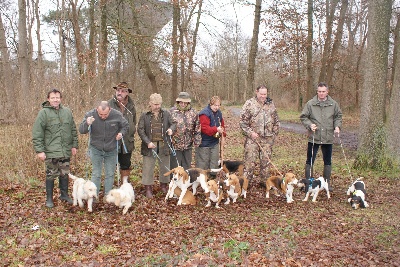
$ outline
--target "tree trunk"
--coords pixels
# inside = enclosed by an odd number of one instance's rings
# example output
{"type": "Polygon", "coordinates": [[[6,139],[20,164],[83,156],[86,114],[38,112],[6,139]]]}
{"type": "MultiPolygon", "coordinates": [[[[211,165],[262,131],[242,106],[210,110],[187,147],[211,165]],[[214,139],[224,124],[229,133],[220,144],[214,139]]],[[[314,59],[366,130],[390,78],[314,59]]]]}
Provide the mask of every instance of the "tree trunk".
{"type": "Polygon", "coordinates": [[[15,122],[16,118],[16,97],[14,97],[17,88],[16,84],[12,82],[8,82],[8,78],[13,77],[13,73],[12,68],[10,62],[10,58],[6,40],[5,29],[2,20],[2,14],[0,11],[0,65],[1,69],[0,78],[0,84],[1,88],[4,88],[4,92],[0,92],[0,105],[2,111],[0,115],[0,122],[15,122]]]}
{"type": "Polygon", "coordinates": [[[253,26],[253,31],[250,49],[248,63],[246,82],[246,90],[244,91],[243,100],[247,99],[247,94],[251,95],[255,89],[254,79],[255,75],[255,68],[256,60],[258,49],[258,39],[261,16],[262,0],[256,0],[254,20],[253,26]]]}
{"type": "Polygon", "coordinates": [[[63,0],[61,2],[61,6],[60,8],[58,0],[57,2],[57,10],[60,15],[57,19],[58,34],[60,47],[60,72],[62,80],[63,81],[67,80],[66,79],[67,69],[67,62],[66,41],[66,35],[64,32],[63,26],[65,19],[65,1],[63,0]]]}
{"type": "Polygon", "coordinates": [[[89,0],[88,18],[89,34],[89,42],[88,47],[89,45],[88,57],[87,62],[88,60],[88,69],[87,74],[88,81],[92,81],[96,74],[96,36],[95,13],[95,0],[89,0]]]}
{"type": "Polygon", "coordinates": [[[379,170],[382,169],[386,149],[385,144],[386,139],[384,127],[385,93],[388,61],[389,37],[392,0],[369,0],[367,48],[365,62],[365,70],[361,109],[359,142],[355,164],[355,168],[370,168],[379,170]]]}
{"type": "Polygon", "coordinates": [[[34,1],[34,8],[36,23],[36,36],[38,48],[37,59],[37,64],[38,80],[40,81],[44,81],[44,74],[43,61],[42,42],[40,32],[41,24],[39,8],[39,0],[35,0],[37,1],[34,1]]]}
{"type": "MultiPolygon", "coordinates": [[[[308,9],[307,13],[308,17],[308,24],[307,45],[306,49],[307,61],[307,84],[306,95],[308,96],[307,92],[315,92],[314,81],[313,60],[312,54],[313,50],[313,0],[308,0],[308,9]]],[[[299,90],[298,103],[297,107],[298,111],[301,111],[303,107],[303,95],[301,91],[302,90],[299,90]]]]}
{"type": "Polygon", "coordinates": [[[177,88],[178,84],[178,58],[179,50],[178,33],[178,29],[180,22],[180,11],[179,0],[174,0],[173,3],[173,18],[172,39],[172,66],[171,91],[172,95],[171,104],[175,103],[173,102],[174,98],[176,98],[178,90],[177,88]]]}
{"type": "Polygon", "coordinates": [[[77,61],[77,68],[81,79],[82,79],[84,74],[85,74],[85,65],[84,63],[85,59],[80,28],[79,23],[79,11],[77,8],[77,0],[70,0],[71,10],[70,9],[72,16],[71,21],[74,33],[75,41],[75,45],[77,61]]]}
{"type": "MultiPolygon", "coordinates": [[[[329,60],[331,43],[332,35],[333,23],[335,16],[334,17],[336,7],[338,4],[339,0],[332,0],[329,7],[329,0],[325,0],[327,1],[327,5],[326,28],[326,39],[324,45],[323,54],[321,60],[321,68],[319,78],[319,82],[325,81],[326,77],[326,72],[328,61],[329,60]]],[[[307,99],[310,99],[315,93],[314,89],[313,91],[309,92],[308,91],[307,99]]]]}
{"type": "Polygon", "coordinates": [[[338,62],[338,52],[342,42],[343,30],[345,20],[345,16],[347,11],[348,4],[348,0],[342,0],[342,1],[339,19],[336,33],[335,38],[330,55],[328,62],[327,68],[326,81],[328,85],[332,85],[333,75],[336,63],[338,62]]]}
{"type": "MultiPolygon", "coordinates": [[[[19,99],[22,101],[19,101],[19,107],[17,107],[17,110],[23,111],[23,108],[29,106],[27,102],[31,94],[30,87],[30,60],[28,57],[27,29],[26,20],[27,15],[26,14],[26,4],[25,0],[18,0],[19,13],[18,26],[18,36],[19,40],[18,53],[20,73],[20,84],[19,99]]],[[[20,119],[25,114],[18,113],[20,119]]]]}
{"type": "Polygon", "coordinates": [[[106,89],[106,83],[107,75],[106,77],[107,63],[107,39],[108,35],[107,28],[107,0],[100,0],[100,11],[101,15],[100,22],[100,40],[98,56],[99,60],[99,67],[98,69],[99,73],[99,77],[100,87],[104,92],[106,89]]]}
{"type": "MultiPolygon", "coordinates": [[[[394,80],[395,82],[395,76],[396,70],[400,64],[396,63],[399,61],[399,55],[398,51],[400,51],[399,47],[400,45],[400,13],[397,13],[397,19],[396,26],[394,30],[394,38],[393,51],[393,55],[392,70],[390,78],[388,94],[388,98],[387,96],[388,101],[391,101],[391,97],[393,88],[394,80]]],[[[398,70],[397,73],[399,73],[398,70]]],[[[397,102],[392,102],[395,103],[397,102]]]]}

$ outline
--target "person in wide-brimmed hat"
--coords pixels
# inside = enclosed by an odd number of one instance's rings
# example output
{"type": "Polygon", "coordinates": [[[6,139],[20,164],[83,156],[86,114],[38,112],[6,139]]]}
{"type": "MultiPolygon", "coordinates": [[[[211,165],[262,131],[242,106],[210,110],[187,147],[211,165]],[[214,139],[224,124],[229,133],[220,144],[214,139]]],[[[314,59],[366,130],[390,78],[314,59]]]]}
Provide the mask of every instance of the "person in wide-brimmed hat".
{"type": "Polygon", "coordinates": [[[118,161],[120,165],[120,172],[123,182],[127,182],[130,174],[131,164],[131,156],[134,149],[134,135],[136,131],[136,111],[135,104],[133,100],[128,94],[133,92],[129,87],[127,82],[121,82],[112,88],[116,89],[115,90],[115,94],[113,98],[108,101],[111,108],[120,111],[129,124],[129,130],[127,134],[123,137],[123,142],[121,142],[118,151],[118,161]]]}
{"type": "Polygon", "coordinates": [[[182,166],[185,170],[191,167],[193,147],[198,147],[201,142],[201,133],[199,117],[197,112],[191,106],[191,99],[189,93],[185,92],[180,92],[176,100],[176,105],[169,110],[173,119],[177,124],[177,130],[172,137],[172,143],[174,147],[176,153],[176,157],[171,157],[170,162],[170,169],[174,168],[178,166],[182,166]]]}

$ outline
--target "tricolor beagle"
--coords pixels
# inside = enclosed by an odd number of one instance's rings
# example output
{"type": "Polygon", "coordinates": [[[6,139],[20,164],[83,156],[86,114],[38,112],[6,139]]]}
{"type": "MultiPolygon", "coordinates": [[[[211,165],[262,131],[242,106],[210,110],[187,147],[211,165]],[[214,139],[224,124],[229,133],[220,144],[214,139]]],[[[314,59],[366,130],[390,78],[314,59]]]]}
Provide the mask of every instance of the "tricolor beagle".
{"type": "Polygon", "coordinates": [[[288,171],[283,178],[280,176],[270,176],[266,181],[266,198],[269,198],[269,191],[274,187],[275,195],[278,196],[277,190],[278,189],[284,193],[286,197],[287,201],[287,203],[291,203],[294,201],[292,196],[294,187],[294,185],[296,185],[298,181],[294,173],[289,172],[288,171]]]}
{"type": "Polygon", "coordinates": [[[228,204],[230,203],[230,199],[231,197],[234,204],[239,196],[243,196],[245,199],[248,187],[249,182],[247,178],[243,176],[239,177],[234,174],[227,174],[227,178],[225,181],[226,186],[228,187],[227,192],[228,197],[224,204],[228,204]]]}
{"type": "Polygon", "coordinates": [[[211,201],[215,203],[216,203],[216,208],[220,208],[219,205],[220,202],[225,198],[223,188],[222,189],[223,185],[219,181],[217,182],[214,180],[209,180],[207,183],[207,184],[209,191],[206,195],[207,204],[206,207],[210,207],[211,205],[211,201]]]}
{"type": "Polygon", "coordinates": [[[325,190],[327,194],[327,198],[329,199],[330,198],[330,194],[329,190],[328,185],[324,177],[320,177],[317,179],[301,179],[298,183],[298,187],[304,187],[306,194],[305,199],[304,197],[303,201],[307,201],[310,193],[313,197],[312,201],[315,202],[320,191],[325,190]]]}

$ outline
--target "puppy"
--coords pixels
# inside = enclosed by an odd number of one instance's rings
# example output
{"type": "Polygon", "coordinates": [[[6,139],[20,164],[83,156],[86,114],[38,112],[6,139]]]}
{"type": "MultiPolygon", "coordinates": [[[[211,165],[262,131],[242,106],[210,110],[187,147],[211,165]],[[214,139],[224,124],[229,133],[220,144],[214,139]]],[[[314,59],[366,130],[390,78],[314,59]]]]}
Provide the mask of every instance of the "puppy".
{"type": "Polygon", "coordinates": [[[294,187],[298,182],[297,178],[296,178],[295,174],[289,172],[288,171],[283,178],[280,176],[270,176],[266,181],[266,198],[269,198],[269,191],[273,188],[276,196],[279,196],[278,192],[278,189],[284,193],[286,197],[287,203],[291,203],[294,201],[292,196],[294,187]]]}
{"type": "Polygon", "coordinates": [[[97,187],[92,181],[83,179],[84,178],[79,178],[71,174],[69,174],[69,178],[73,180],[74,181],[73,186],[73,190],[72,194],[73,198],[73,205],[76,206],[79,204],[80,209],[84,207],[83,199],[87,202],[88,207],[88,211],[91,212],[93,211],[92,207],[94,198],[98,199],[97,192],[97,187]]]}
{"type": "Polygon", "coordinates": [[[211,205],[211,201],[215,203],[216,203],[216,208],[220,208],[219,203],[225,198],[224,196],[224,192],[222,186],[219,181],[217,183],[215,180],[211,180],[207,182],[207,186],[209,190],[209,191],[206,195],[207,204],[206,207],[210,207],[211,205]]]}
{"type": "MultiPolygon", "coordinates": [[[[187,190],[185,195],[184,196],[182,200],[182,205],[196,205],[197,203],[196,197],[195,197],[191,191],[187,190]]],[[[174,191],[174,195],[177,195],[175,196],[180,197],[182,190],[178,187],[176,187],[174,191]]]]}
{"type": "Polygon", "coordinates": [[[243,176],[244,169],[244,165],[243,161],[236,161],[224,160],[222,165],[221,167],[221,162],[219,160],[219,165],[222,169],[226,175],[227,174],[235,173],[237,172],[239,176],[243,176]]]}
{"type": "Polygon", "coordinates": [[[226,205],[230,203],[230,199],[231,197],[234,204],[239,196],[243,196],[245,199],[248,187],[249,182],[247,178],[242,176],[240,178],[234,174],[229,174],[231,175],[227,175],[227,179],[225,181],[226,186],[228,187],[227,194],[228,195],[227,199],[224,204],[226,205]]]}
{"type": "Polygon", "coordinates": [[[185,171],[183,167],[179,166],[175,168],[164,174],[164,176],[168,176],[171,174],[173,175],[170,184],[169,189],[165,198],[165,202],[168,198],[172,198],[175,188],[178,187],[182,190],[182,192],[179,198],[177,205],[181,205],[186,192],[191,185],[193,189],[193,195],[196,195],[196,190],[199,184],[202,187],[205,193],[209,192],[207,185],[207,174],[210,172],[218,172],[222,169],[203,170],[198,168],[191,168],[185,171]]]}
{"type": "Polygon", "coordinates": [[[301,179],[297,185],[301,188],[304,187],[306,194],[305,199],[304,197],[303,201],[308,201],[308,198],[310,193],[313,197],[312,201],[315,202],[318,195],[320,191],[325,190],[327,194],[327,197],[329,200],[330,196],[328,185],[324,177],[320,177],[317,179],[301,179]]]}
{"type": "Polygon", "coordinates": [[[351,196],[351,197],[347,199],[353,209],[364,208],[370,207],[369,206],[369,205],[365,199],[366,199],[366,194],[365,183],[362,181],[363,177],[360,177],[348,188],[347,195],[351,196]]]}
{"type": "Polygon", "coordinates": [[[122,208],[123,208],[123,214],[126,214],[128,210],[132,205],[132,204],[135,200],[135,197],[134,190],[131,184],[127,182],[126,182],[122,184],[120,188],[110,190],[106,197],[106,202],[109,203],[114,203],[117,207],[122,208]]]}

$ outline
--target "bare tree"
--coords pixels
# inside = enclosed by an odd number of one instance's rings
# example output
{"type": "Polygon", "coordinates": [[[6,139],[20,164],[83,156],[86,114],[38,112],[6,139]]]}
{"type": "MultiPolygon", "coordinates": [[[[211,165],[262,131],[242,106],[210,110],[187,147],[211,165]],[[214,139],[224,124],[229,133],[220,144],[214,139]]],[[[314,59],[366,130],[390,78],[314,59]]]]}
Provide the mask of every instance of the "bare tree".
{"type": "Polygon", "coordinates": [[[173,104],[173,99],[177,96],[178,86],[178,65],[179,49],[178,32],[178,28],[180,24],[180,5],[179,0],[174,0],[173,3],[173,17],[172,38],[172,63],[171,84],[171,91],[172,95],[171,104],[173,104]]]}
{"type": "MultiPolygon", "coordinates": [[[[313,0],[308,0],[308,8],[307,15],[308,21],[307,44],[306,50],[307,60],[307,85],[306,92],[309,92],[309,94],[305,94],[310,98],[313,93],[314,94],[315,90],[314,81],[313,60],[313,54],[312,56],[313,50],[313,12],[314,14],[313,7],[313,0]]],[[[301,111],[303,103],[303,96],[300,89],[298,100],[297,108],[298,109],[296,110],[301,111]]]]}
{"type": "MultiPolygon", "coordinates": [[[[25,102],[29,99],[28,97],[30,94],[30,61],[28,49],[27,37],[26,4],[26,0],[18,0],[19,15],[18,24],[18,37],[19,41],[18,52],[19,63],[20,75],[20,92],[19,90],[20,95],[19,99],[21,100],[20,104],[25,105],[25,102]]],[[[19,106],[21,111],[23,106],[19,106]]]]}
{"type": "Polygon", "coordinates": [[[253,91],[255,88],[254,82],[255,72],[255,66],[258,49],[258,39],[261,16],[262,0],[257,0],[255,6],[255,11],[253,27],[253,31],[250,48],[247,71],[246,85],[246,89],[243,93],[243,99],[247,99],[247,94],[251,95],[253,91]]]}
{"type": "Polygon", "coordinates": [[[392,0],[370,0],[368,3],[369,10],[368,19],[368,28],[367,47],[364,70],[365,70],[361,108],[360,127],[359,142],[356,160],[354,166],[360,168],[364,168],[369,167],[375,169],[381,169],[386,148],[385,143],[386,136],[384,130],[385,104],[386,79],[388,71],[387,69],[388,63],[389,37],[392,0]]]}

